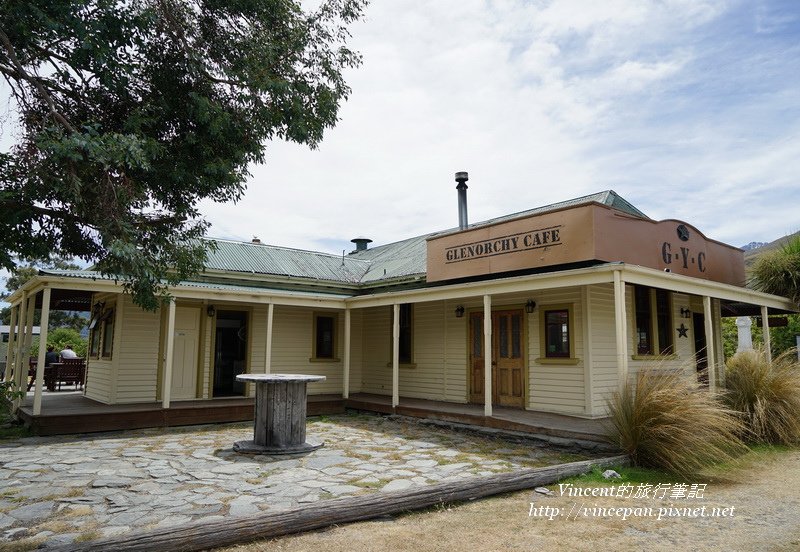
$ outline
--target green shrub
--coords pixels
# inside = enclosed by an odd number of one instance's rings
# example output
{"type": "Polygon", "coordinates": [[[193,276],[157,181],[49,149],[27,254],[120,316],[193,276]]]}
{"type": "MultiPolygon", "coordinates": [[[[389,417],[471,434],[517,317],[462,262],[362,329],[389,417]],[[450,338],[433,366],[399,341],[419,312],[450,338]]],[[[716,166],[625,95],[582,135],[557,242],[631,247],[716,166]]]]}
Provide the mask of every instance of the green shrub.
{"type": "MultiPolygon", "coordinates": [[[[79,357],[86,357],[88,346],[88,340],[82,337],[78,331],[73,328],[54,328],[48,332],[48,345],[54,346],[55,351],[59,352],[64,349],[67,344],[71,345],[73,349],[79,357]]],[[[34,337],[29,355],[34,356],[38,355],[39,337],[34,337]]]]}
{"type": "Polygon", "coordinates": [[[764,350],[753,350],[738,353],[728,360],[727,365],[725,400],[730,407],[742,413],[749,429],[748,438],[756,443],[789,445],[800,442],[800,367],[796,360],[796,351],[790,350],[775,358],[772,363],[768,362],[764,350]]]}
{"type": "Polygon", "coordinates": [[[634,465],[661,469],[683,476],[690,475],[707,466],[729,461],[747,450],[740,437],[745,428],[739,416],[724,405],[716,395],[700,387],[683,373],[662,369],[645,369],[637,374],[635,387],[629,382],[609,400],[610,424],[608,438],[630,457],[634,465]]]}

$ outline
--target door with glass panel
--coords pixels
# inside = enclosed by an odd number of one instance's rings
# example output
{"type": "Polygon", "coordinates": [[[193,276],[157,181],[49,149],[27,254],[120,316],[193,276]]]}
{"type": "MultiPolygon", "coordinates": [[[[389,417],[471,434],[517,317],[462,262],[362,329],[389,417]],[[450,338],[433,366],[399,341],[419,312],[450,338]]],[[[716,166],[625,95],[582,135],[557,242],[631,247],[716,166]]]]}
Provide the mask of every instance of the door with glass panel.
{"type": "MultiPolygon", "coordinates": [[[[492,403],[503,406],[524,407],[524,385],[525,375],[523,353],[523,343],[524,335],[522,310],[506,310],[492,312],[492,403]]],[[[476,403],[484,403],[484,381],[485,349],[483,335],[483,312],[474,312],[470,317],[469,339],[470,355],[470,401],[476,403]]]]}

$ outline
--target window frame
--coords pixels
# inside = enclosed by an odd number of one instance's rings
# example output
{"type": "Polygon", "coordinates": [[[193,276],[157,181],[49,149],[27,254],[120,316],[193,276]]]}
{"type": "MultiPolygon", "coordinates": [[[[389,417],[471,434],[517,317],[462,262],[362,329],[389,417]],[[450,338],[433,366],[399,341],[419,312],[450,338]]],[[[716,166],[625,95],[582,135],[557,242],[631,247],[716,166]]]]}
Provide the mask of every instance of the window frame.
{"type": "Polygon", "coordinates": [[[98,322],[99,329],[101,329],[100,347],[98,353],[100,358],[106,360],[111,360],[113,353],[113,339],[115,327],[115,312],[114,308],[111,308],[102,316],[98,322]],[[108,332],[109,324],[110,326],[110,336],[108,332]],[[110,343],[106,342],[109,338],[110,343]]]}
{"type": "MultiPolygon", "coordinates": [[[[414,332],[415,317],[413,303],[399,303],[400,311],[400,332],[399,343],[400,347],[399,356],[399,365],[406,367],[415,367],[414,352],[415,330],[414,332]],[[404,360],[403,347],[403,334],[404,330],[408,332],[408,356],[404,360]],[[407,326],[403,326],[404,318],[404,306],[407,310],[407,326]]],[[[392,366],[391,356],[393,353],[393,338],[394,316],[394,306],[390,304],[389,329],[389,343],[390,359],[386,366],[392,366]]]]}
{"type": "Polygon", "coordinates": [[[577,336],[575,332],[575,321],[574,304],[568,303],[566,304],[547,304],[538,306],[539,315],[540,357],[535,360],[538,364],[578,364],[581,360],[575,356],[575,347],[577,336]],[[567,311],[567,328],[568,336],[569,356],[548,356],[547,340],[546,321],[548,312],[560,312],[567,311]]]}
{"type": "Polygon", "coordinates": [[[338,313],[326,312],[313,312],[312,317],[312,354],[309,360],[311,362],[340,362],[338,355],[338,313]],[[331,329],[331,356],[320,357],[318,350],[318,333],[319,325],[318,320],[322,318],[329,318],[332,320],[331,329]]]}
{"type": "Polygon", "coordinates": [[[632,359],[639,360],[677,358],[675,338],[673,334],[674,320],[674,293],[668,290],[643,285],[633,284],[633,334],[634,338],[632,359]],[[648,318],[646,330],[650,349],[646,351],[640,350],[641,334],[639,323],[639,314],[646,314],[648,318]],[[658,308],[658,297],[659,293],[665,294],[666,300],[667,319],[663,328],[659,323],[660,314],[658,308]],[[662,330],[666,330],[662,334],[669,337],[669,343],[666,348],[662,346],[661,339],[662,330]],[[647,302],[642,305],[640,295],[640,290],[647,290],[647,302]]]}

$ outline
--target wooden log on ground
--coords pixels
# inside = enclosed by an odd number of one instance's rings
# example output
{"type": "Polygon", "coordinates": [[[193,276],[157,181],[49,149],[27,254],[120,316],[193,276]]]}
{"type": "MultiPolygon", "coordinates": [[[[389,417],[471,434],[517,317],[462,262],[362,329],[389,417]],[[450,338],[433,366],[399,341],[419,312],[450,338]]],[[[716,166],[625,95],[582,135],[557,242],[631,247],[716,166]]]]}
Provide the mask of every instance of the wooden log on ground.
{"type": "Polygon", "coordinates": [[[232,518],[211,522],[198,521],[187,525],[136,532],[94,541],[54,548],[50,550],[94,552],[114,551],[123,552],[165,550],[186,552],[204,550],[319,529],[326,527],[431,507],[437,504],[459,502],[551,484],[559,480],[587,472],[596,467],[628,465],[628,456],[616,456],[557,465],[417,487],[407,490],[390,493],[375,492],[362,496],[325,500],[305,507],[274,513],[267,512],[251,516],[232,518]]]}

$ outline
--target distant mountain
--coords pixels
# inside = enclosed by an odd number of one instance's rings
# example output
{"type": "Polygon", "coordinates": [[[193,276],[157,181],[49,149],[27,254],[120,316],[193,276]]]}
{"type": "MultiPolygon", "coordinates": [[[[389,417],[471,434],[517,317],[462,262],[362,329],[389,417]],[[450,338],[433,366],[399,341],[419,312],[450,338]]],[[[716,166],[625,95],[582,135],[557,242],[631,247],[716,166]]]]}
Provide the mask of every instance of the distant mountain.
{"type": "Polygon", "coordinates": [[[748,251],[762,247],[769,244],[767,243],[769,242],[751,242],[747,244],[740,247],[740,249],[745,250],[743,251],[748,251]]]}
{"type": "Polygon", "coordinates": [[[744,255],[746,270],[750,267],[761,254],[771,251],[780,247],[793,237],[800,236],[800,232],[796,232],[796,233],[784,236],[768,243],[759,245],[753,248],[749,248],[750,245],[757,244],[760,242],[752,242],[746,246],[742,247],[745,251],[744,255]]]}

